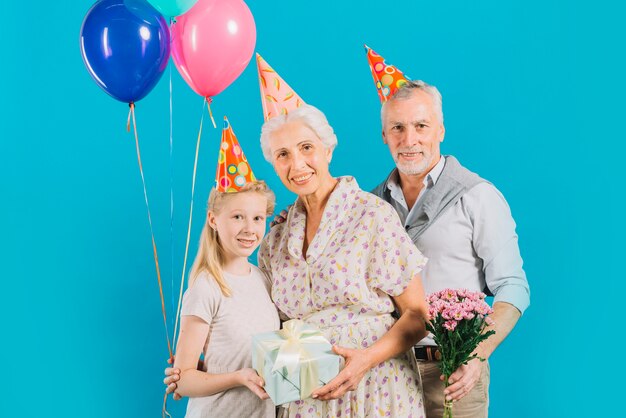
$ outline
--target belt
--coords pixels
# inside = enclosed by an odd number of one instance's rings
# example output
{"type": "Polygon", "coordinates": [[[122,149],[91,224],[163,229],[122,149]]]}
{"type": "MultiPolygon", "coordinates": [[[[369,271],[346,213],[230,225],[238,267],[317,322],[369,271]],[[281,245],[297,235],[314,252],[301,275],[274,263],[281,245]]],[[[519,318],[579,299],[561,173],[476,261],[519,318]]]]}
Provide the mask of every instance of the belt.
{"type": "Polygon", "coordinates": [[[442,357],[440,350],[435,346],[416,346],[414,348],[416,359],[422,361],[440,361],[442,357]]]}

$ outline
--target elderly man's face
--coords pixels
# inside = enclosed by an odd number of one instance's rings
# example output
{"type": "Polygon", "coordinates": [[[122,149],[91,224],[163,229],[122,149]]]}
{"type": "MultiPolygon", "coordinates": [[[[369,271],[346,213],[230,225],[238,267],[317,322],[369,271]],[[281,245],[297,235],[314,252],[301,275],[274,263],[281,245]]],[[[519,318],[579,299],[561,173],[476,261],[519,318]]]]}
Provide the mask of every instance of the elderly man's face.
{"type": "Polygon", "coordinates": [[[314,131],[302,122],[294,121],[282,126],[271,134],[269,141],[272,163],[276,172],[285,186],[291,191],[300,196],[313,194],[327,181],[331,178],[329,171],[329,165],[332,155],[332,150],[328,149],[314,131]]]}
{"type": "Polygon", "coordinates": [[[386,104],[383,125],[383,139],[388,146],[398,169],[402,173],[408,175],[421,175],[428,172],[440,159],[440,143],[444,140],[445,128],[439,120],[431,96],[422,90],[415,90],[410,98],[406,99],[392,100],[386,104]]]}

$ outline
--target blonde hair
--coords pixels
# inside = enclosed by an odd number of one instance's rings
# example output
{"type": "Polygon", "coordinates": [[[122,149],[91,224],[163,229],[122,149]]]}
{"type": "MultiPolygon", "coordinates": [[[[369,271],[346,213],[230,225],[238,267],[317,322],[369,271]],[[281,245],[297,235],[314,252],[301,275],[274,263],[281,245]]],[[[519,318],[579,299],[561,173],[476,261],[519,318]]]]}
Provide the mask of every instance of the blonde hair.
{"type": "MultiPolygon", "coordinates": [[[[201,234],[197,253],[189,275],[189,282],[188,287],[191,287],[199,275],[204,272],[209,273],[215,280],[224,296],[229,297],[232,293],[224,278],[223,271],[224,256],[223,249],[218,233],[208,223],[208,215],[201,234]]],[[[238,194],[243,193],[257,193],[267,198],[266,214],[269,216],[273,213],[275,205],[275,195],[264,181],[256,181],[244,185],[239,192],[220,192],[213,188],[209,196],[207,210],[217,214],[223,207],[226,201],[238,194]]]]}

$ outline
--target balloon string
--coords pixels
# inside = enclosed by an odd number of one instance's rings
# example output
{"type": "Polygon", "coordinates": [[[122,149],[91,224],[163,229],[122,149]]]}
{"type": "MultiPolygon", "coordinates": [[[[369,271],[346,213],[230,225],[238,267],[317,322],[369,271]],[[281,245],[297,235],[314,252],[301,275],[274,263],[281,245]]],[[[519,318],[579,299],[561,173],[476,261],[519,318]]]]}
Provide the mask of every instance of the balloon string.
{"type": "Polygon", "coordinates": [[[172,65],[170,61],[169,68],[169,113],[170,121],[169,152],[170,174],[170,244],[171,266],[170,272],[171,284],[171,298],[170,302],[171,306],[171,312],[174,312],[174,236],[173,232],[174,212],[173,181],[174,170],[173,165],[173,101],[172,78],[172,65]]]}
{"type": "Polygon", "coordinates": [[[214,128],[217,128],[213,115],[211,110],[211,106],[212,100],[210,97],[206,97],[205,100],[205,101],[207,104],[210,117],[211,120],[214,128]]]}
{"type": "Polygon", "coordinates": [[[179,299],[176,314],[174,333],[174,343],[176,348],[176,335],[178,327],[181,308],[181,303],[182,299],[188,254],[192,221],[195,187],[197,167],[200,143],[203,125],[204,113],[204,106],[209,102],[205,100],[203,103],[202,113],[199,130],[197,138],[193,173],[192,178],[191,199],[188,223],[188,227],[185,250],[183,267],[181,277],[179,299]]]}
{"type": "Polygon", "coordinates": [[[132,120],[136,145],[136,150],[143,188],[145,202],[146,204],[150,229],[155,263],[159,288],[163,318],[169,354],[172,359],[173,354],[169,337],[163,292],[160,270],[159,266],[157,249],[153,229],[150,210],[147,193],[145,179],[143,171],[138,138],[135,114],[134,109],[134,103],[130,103],[130,113],[132,116],[132,120]]]}
{"type": "Polygon", "coordinates": [[[163,402],[162,411],[162,418],[165,418],[166,416],[172,418],[171,414],[167,411],[167,393],[165,393],[163,402]]]}
{"type": "MultiPolygon", "coordinates": [[[[170,273],[171,281],[171,309],[174,310],[174,236],[173,232],[174,210],[173,187],[173,101],[172,78],[172,65],[170,61],[168,70],[169,72],[169,106],[170,128],[169,156],[170,170],[170,243],[171,265],[170,273]]],[[[167,411],[167,392],[164,396],[162,408],[162,418],[168,417],[172,418],[171,414],[167,411]]],[[[174,22],[173,17],[170,17],[170,27],[174,22]]],[[[173,366],[173,359],[171,356],[173,366]]]]}
{"type": "Polygon", "coordinates": [[[130,133],[131,121],[131,115],[133,112],[134,107],[134,103],[131,102],[129,105],[129,110],[126,127],[128,133],[129,131],[130,133]]]}

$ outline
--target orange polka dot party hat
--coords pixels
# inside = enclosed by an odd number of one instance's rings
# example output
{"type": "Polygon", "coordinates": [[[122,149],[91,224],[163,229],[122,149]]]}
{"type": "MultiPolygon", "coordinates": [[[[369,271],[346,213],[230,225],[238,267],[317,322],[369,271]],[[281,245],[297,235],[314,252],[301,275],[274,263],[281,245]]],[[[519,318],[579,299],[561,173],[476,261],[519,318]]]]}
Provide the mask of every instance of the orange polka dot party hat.
{"type": "Polygon", "coordinates": [[[258,53],[257,56],[257,63],[264,118],[266,121],[276,116],[286,114],[306,103],[296,93],[276,72],[258,53]]]}
{"type": "Polygon", "coordinates": [[[366,45],[364,44],[369,65],[381,103],[385,102],[395,94],[399,88],[409,80],[409,78],[404,76],[404,74],[394,66],[386,63],[383,57],[378,54],[366,45]]]}
{"type": "Polygon", "coordinates": [[[216,189],[221,192],[238,192],[246,184],[250,182],[257,181],[253,173],[242,149],[227,118],[224,116],[224,123],[218,159],[215,183],[216,189]]]}

